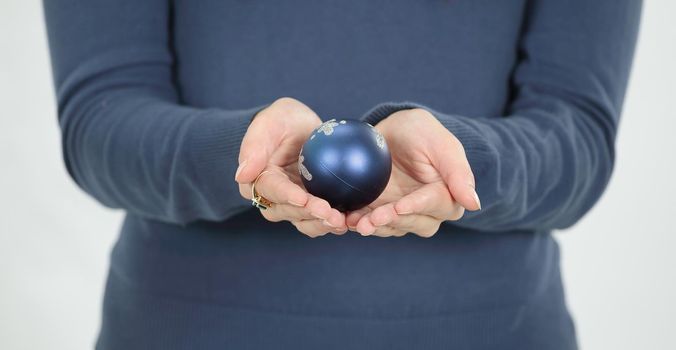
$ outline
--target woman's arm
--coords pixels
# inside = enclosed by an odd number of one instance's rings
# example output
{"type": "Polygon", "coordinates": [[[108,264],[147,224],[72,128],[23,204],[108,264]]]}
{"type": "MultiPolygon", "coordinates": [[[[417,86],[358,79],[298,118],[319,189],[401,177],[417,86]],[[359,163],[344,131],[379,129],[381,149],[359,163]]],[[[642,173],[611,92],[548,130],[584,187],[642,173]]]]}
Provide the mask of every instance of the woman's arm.
{"type": "Polygon", "coordinates": [[[125,209],[135,214],[169,222],[184,223],[198,219],[222,220],[248,207],[247,203],[241,200],[237,184],[231,180],[237,167],[240,144],[252,118],[260,107],[244,110],[199,109],[181,106],[172,79],[173,59],[169,45],[169,0],[49,0],[44,3],[58,102],[59,121],[62,131],[64,157],[69,172],[79,186],[107,206],[125,209]]]}
{"type": "MultiPolygon", "coordinates": [[[[527,22],[522,36],[520,61],[513,75],[516,96],[509,106],[507,115],[501,118],[469,118],[439,111],[413,103],[386,103],[378,106],[364,116],[364,120],[374,124],[397,111],[415,108],[426,108],[462,143],[476,180],[476,188],[482,203],[482,211],[468,213],[456,224],[483,230],[540,229],[564,228],[574,224],[598,200],[610,177],[614,159],[614,143],[623,99],[633,54],[640,14],[641,0],[612,1],[608,0],[586,1],[533,0],[526,14],[527,22]]],[[[464,157],[461,151],[439,150],[442,155],[464,157]]]]}

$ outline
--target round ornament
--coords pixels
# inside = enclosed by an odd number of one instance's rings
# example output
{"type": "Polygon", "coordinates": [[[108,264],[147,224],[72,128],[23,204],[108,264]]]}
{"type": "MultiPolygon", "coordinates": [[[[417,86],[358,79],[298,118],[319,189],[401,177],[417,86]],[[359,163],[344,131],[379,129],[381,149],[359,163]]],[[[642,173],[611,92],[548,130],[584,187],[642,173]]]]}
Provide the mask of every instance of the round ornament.
{"type": "Polygon", "coordinates": [[[299,157],[299,169],[302,181],[308,192],[329,202],[331,206],[343,212],[356,210],[365,206],[372,202],[383,192],[390,178],[392,162],[390,153],[384,137],[370,124],[354,120],[342,120],[330,119],[315,129],[301,150],[299,157]]]}

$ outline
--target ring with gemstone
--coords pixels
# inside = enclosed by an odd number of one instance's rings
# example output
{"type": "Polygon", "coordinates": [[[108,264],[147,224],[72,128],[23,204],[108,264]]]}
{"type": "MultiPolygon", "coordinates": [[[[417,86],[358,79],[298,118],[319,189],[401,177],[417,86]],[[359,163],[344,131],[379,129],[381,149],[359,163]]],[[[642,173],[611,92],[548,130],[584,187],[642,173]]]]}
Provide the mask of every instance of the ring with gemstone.
{"type": "Polygon", "coordinates": [[[252,206],[253,206],[261,210],[265,210],[271,207],[273,204],[271,201],[256,192],[255,188],[257,181],[261,178],[264,173],[270,172],[267,170],[260,173],[256,178],[252,184],[251,188],[252,192],[252,206]]]}

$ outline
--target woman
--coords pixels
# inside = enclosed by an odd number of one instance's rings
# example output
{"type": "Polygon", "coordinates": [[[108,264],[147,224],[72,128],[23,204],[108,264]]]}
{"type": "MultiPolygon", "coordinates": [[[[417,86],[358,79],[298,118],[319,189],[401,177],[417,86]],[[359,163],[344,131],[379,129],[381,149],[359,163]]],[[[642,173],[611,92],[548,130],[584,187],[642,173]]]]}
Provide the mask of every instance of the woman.
{"type": "Polygon", "coordinates": [[[501,1],[280,1],[56,0],[44,2],[57,89],[65,162],[76,183],[102,203],[128,212],[112,255],[98,349],[350,349],[576,349],[575,330],[566,308],[560,274],[558,249],[550,230],[572,226],[599,198],[612,171],[615,136],[637,31],[641,1],[529,0],[501,1]],[[320,118],[359,118],[374,125],[386,138],[393,156],[393,172],[385,192],[371,206],[344,214],[304,190],[299,181],[297,159],[302,143],[321,122],[320,118]],[[256,182],[256,192],[273,204],[264,212],[250,206],[251,184],[256,182]]]}

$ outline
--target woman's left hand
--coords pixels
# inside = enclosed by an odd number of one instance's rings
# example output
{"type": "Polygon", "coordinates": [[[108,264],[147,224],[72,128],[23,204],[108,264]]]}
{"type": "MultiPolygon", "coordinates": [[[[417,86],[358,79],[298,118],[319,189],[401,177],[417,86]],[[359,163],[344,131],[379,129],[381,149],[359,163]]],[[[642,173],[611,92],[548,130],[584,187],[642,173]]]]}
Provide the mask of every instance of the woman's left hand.
{"type": "Polygon", "coordinates": [[[450,132],[428,111],[421,109],[411,109],[393,113],[374,127],[384,135],[391,153],[393,162],[391,178],[385,190],[378,199],[365,208],[350,213],[347,217],[347,226],[363,235],[374,235],[383,237],[404,235],[411,232],[423,237],[430,237],[437,232],[441,223],[447,220],[458,220],[463,216],[465,210],[480,210],[480,202],[475,190],[474,178],[460,141],[450,132]]]}

